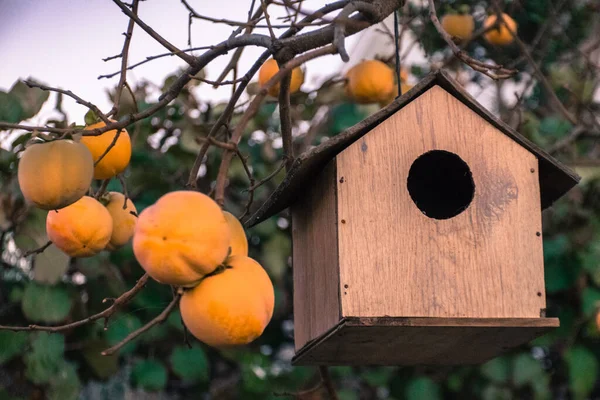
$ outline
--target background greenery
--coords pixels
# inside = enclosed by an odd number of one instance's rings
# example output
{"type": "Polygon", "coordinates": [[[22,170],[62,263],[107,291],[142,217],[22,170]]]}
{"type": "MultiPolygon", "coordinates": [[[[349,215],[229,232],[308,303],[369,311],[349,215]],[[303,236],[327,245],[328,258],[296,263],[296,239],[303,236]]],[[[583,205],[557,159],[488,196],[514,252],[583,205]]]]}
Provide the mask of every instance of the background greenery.
{"type": "MultiPolygon", "coordinates": [[[[99,353],[158,314],[172,298],[171,288],[152,282],[127,306],[105,324],[102,320],[59,334],[0,331],[0,400],[27,399],[256,399],[276,399],[276,393],[306,389],[319,381],[315,368],[292,368],[293,336],[290,222],[285,212],[249,230],[250,254],[266,268],[276,287],[276,311],[263,336],[247,347],[219,352],[190,338],[192,348],[186,346],[179,312],[172,313],[167,321],[125,346],[116,356],[104,357],[99,353]]],[[[585,174],[585,180],[544,214],[544,243],[548,316],[560,316],[561,328],[531,343],[481,366],[430,370],[422,368],[331,368],[340,400],[369,399],[425,400],[478,398],[489,400],[520,399],[583,399],[600,397],[599,365],[600,349],[596,313],[600,292],[600,189],[598,160],[599,148],[596,140],[581,140],[561,148],[555,155],[585,174]]],[[[144,273],[134,258],[131,246],[85,259],[70,259],[52,246],[38,256],[23,258],[23,253],[45,243],[45,212],[25,206],[16,181],[19,154],[31,134],[13,132],[0,149],[0,222],[1,240],[0,321],[3,325],[60,324],[80,319],[107,308],[102,299],[118,297],[144,273]]],[[[182,189],[200,144],[197,139],[206,133],[226,105],[207,102],[201,85],[187,88],[175,101],[154,116],[128,128],[134,143],[132,160],[126,174],[127,188],[139,212],[156,201],[163,193],[182,189]]],[[[588,118],[599,109],[591,95],[598,85],[598,67],[583,60],[578,46],[595,35],[593,20],[598,19],[598,2],[533,0],[509,2],[506,8],[519,24],[519,35],[526,44],[538,40],[531,51],[562,102],[580,118],[588,118]],[[552,26],[542,38],[535,37],[550,17],[552,26]]],[[[292,96],[294,126],[301,130],[294,143],[300,151],[305,141],[315,145],[377,111],[378,106],[358,106],[347,101],[339,84],[326,84],[321,90],[292,96]],[[315,120],[318,109],[326,118],[315,120]]],[[[514,109],[502,101],[495,104],[502,117],[539,145],[550,149],[570,134],[574,126],[556,110],[541,85],[534,81],[530,92],[514,109]]],[[[281,143],[275,98],[268,100],[249,126],[239,150],[249,157],[256,179],[266,177],[280,165],[281,143]]],[[[0,120],[15,123],[36,115],[49,94],[17,82],[9,92],[0,92],[0,120]]],[[[445,45],[427,18],[427,9],[410,8],[410,24],[433,62],[450,58],[445,45]]],[[[467,47],[470,54],[523,70],[531,69],[515,45],[497,49],[477,39],[467,47]]],[[[238,216],[244,212],[249,181],[238,158],[230,169],[225,208],[238,216]]],[[[201,170],[200,189],[209,194],[216,177],[222,151],[212,147],[201,170]]],[[[142,110],[152,105],[147,99],[153,84],[140,81],[135,89],[137,106],[142,110]]],[[[484,77],[453,61],[446,66],[461,73],[461,80],[488,84],[484,77]]],[[[451,6],[469,3],[475,13],[478,27],[489,8],[485,2],[444,2],[451,6]]],[[[283,177],[283,172],[255,192],[255,205],[259,204],[283,177]]],[[[409,65],[415,80],[427,73],[432,65],[409,65]]],[[[131,96],[125,98],[120,116],[135,110],[131,96]]],[[[79,122],[59,118],[46,123],[62,127],[79,122]]],[[[51,96],[57,110],[61,111],[61,97],[51,96]]],[[[118,180],[112,180],[108,190],[121,190],[118,180]]],[[[324,399],[324,393],[316,392],[304,399],[324,399]]],[[[516,81],[528,80],[528,74],[518,74],[516,81]]]]}

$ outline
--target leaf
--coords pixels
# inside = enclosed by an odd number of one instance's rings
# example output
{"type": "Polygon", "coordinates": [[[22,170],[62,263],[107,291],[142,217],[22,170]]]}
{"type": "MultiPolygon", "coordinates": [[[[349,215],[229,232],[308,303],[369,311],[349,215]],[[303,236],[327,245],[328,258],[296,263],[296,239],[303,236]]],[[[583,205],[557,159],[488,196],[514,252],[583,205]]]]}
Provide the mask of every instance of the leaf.
{"type": "Polygon", "coordinates": [[[271,276],[276,280],[278,280],[283,277],[287,269],[287,265],[288,259],[291,254],[291,244],[289,238],[282,233],[277,232],[263,245],[261,261],[263,261],[265,269],[269,271],[271,276]]]}
{"type": "Polygon", "coordinates": [[[406,400],[433,400],[442,399],[441,391],[439,385],[429,378],[423,377],[411,379],[405,390],[406,400]]]}
{"type": "Polygon", "coordinates": [[[552,239],[544,240],[544,250],[545,274],[546,292],[552,294],[570,288],[575,282],[579,274],[579,265],[572,265],[566,255],[568,240],[565,236],[559,236],[552,239]]]}
{"type": "Polygon", "coordinates": [[[600,303],[600,290],[590,287],[586,287],[583,291],[581,298],[582,313],[587,317],[593,317],[599,309],[600,303]]]}
{"type": "Polygon", "coordinates": [[[510,374],[510,359],[505,356],[503,357],[498,357],[491,360],[481,366],[481,374],[491,381],[495,383],[504,383],[508,381],[510,374]]]}
{"type": "Polygon", "coordinates": [[[208,359],[200,345],[194,344],[191,349],[186,346],[178,346],[173,349],[170,358],[170,362],[173,372],[185,382],[192,383],[203,382],[207,382],[209,378],[210,367],[208,359]]]}
{"type": "Polygon", "coordinates": [[[509,388],[503,387],[499,387],[491,385],[485,388],[482,393],[482,400],[513,400],[512,394],[509,388]]]}
{"type": "Polygon", "coordinates": [[[42,253],[35,255],[34,264],[34,279],[38,282],[53,285],[59,282],[68,269],[69,265],[70,257],[64,253],[55,246],[51,245],[42,253]]]}
{"type": "MultiPolygon", "coordinates": [[[[136,317],[129,314],[121,315],[114,319],[112,323],[110,324],[106,333],[106,338],[111,346],[115,345],[125,338],[128,334],[142,326],[141,321],[136,317]]],[[[119,350],[120,354],[124,354],[131,353],[137,347],[137,339],[134,339],[125,345],[119,350]]]]}
{"type": "Polygon", "coordinates": [[[22,310],[27,319],[34,322],[57,323],[62,321],[68,316],[72,306],[72,301],[66,289],[58,286],[48,286],[40,285],[35,282],[30,282],[26,287],[23,295],[22,306],[22,310]]]}
{"type": "Polygon", "coordinates": [[[16,355],[20,354],[25,347],[27,343],[28,339],[27,333],[23,332],[15,332],[2,330],[0,333],[0,365],[11,359],[16,355]]]}
{"type": "Polygon", "coordinates": [[[540,363],[527,353],[521,353],[515,357],[512,370],[512,380],[515,386],[520,387],[533,383],[544,376],[544,372],[540,363]]]}
{"type": "Polygon", "coordinates": [[[375,387],[387,387],[390,380],[394,372],[391,368],[370,368],[361,374],[361,376],[370,386],[375,387]]]}
{"type": "MultiPolygon", "coordinates": [[[[18,98],[23,109],[23,113],[21,117],[22,120],[31,118],[37,114],[49,97],[49,92],[36,88],[29,88],[23,81],[19,80],[14,84],[9,93],[17,97],[18,98]]],[[[30,77],[28,81],[33,81],[30,77]]]]}
{"type": "Polygon", "coordinates": [[[39,332],[34,338],[32,344],[32,350],[25,355],[24,359],[26,367],[25,374],[34,384],[42,384],[47,383],[54,378],[56,374],[60,369],[64,362],[64,337],[59,334],[52,334],[44,332],[39,332]]]}
{"type": "Polygon", "coordinates": [[[21,121],[24,114],[24,110],[17,97],[13,94],[7,93],[0,90],[0,121],[11,123],[17,123],[21,121]]]}
{"type": "Polygon", "coordinates": [[[598,374],[598,361],[592,352],[583,346],[577,346],[568,350],[565,355],[565,360],[568,366],[570,389],[576,400],[587,398],[593,389],[595,384],[596,378],[598,374]]]}
{"type": "Polygon", "coordinates": [[[97,376],[102,379],[108,378],[118,371],[118,354],[107,356],[102,355],[101,352],[107,349],[109,345],[107,342],[101,339],[92,339],[85,344],[82,354],[87,364],[95,374],[97,376]]]}
{"type": "Polygon", "coordinates": [[[559,139],[566,135],[572,128],[572,124],[568,121],[561,118],[556,117],[552,116],[543,119],[540,124],[539,128],[540,132],[543,136],[559,139]]]}
{"type": "Polygon", "coordinates": [[[78,399],[81,385],[75,366],[72,363],[64,362],[63,363],[56,375],[52,379],[50,382],[50,389],[48,393],[48,400],[74,400],[78,399]]]}
{"type": "Polygon", "coordinates": [[[138,363],[134,366],[131,375],[132,380],[135,385],[150,391],[157,391],[161,390],[166,386],[167,380],[167,370],[160,362],[153,360],[146,360],[138,363]]]}

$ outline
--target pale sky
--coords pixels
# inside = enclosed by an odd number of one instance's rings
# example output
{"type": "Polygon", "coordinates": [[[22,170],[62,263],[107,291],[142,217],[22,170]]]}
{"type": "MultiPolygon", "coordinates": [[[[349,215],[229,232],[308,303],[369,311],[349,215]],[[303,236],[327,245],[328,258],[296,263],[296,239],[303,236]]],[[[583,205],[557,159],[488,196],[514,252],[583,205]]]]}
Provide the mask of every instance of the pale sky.
{"type": "MultiPolygon", "coordinates": [[[[111,0],[0,0],[0,90],[7,90],[18,79],[32,77],[52,86],[68,89],[99,106],[104,112],[111,108],[105,89],[116,85],[118,78],[97,80],[97,76],[120,70],[120,59],[104,62],[100,59],[120,53],[128,19],[111,0]]],[[[140,3],[139,16],[164,37],[180,48],[187,48],[187,11],[179,0],[147,0],[140,3]]],[[[213,1],[190,0],[190,4],[200,13],[214,17],[245,21],[250,0],[227,0],[225,8],[223,2],[213,1]]],[[[159,83],[168,75],[185,64],[177,57],[168,57],[148,63],[128,72],[128,82],[143,78],[159,83]]],[[[227,38],[233,27],[195,20],[192,26],[192,46],[215,44],[227,38]]],[[[143,59],[147,56],[167,52],[164,48],[137,26],[134,31],[129,58],[130,65],[143,59]]],[[[327,56],[307,64],[306,88],[339,70],[343,64],[337,56],[327,56]]],[[[201,85],[199,96],[215,100],[226,100],[231,89],[226,87],[215,90],[207,85],[201,85]]],[[[263,49],[255,47],[247,47],[240,63],[241,71],[247,70],[263,49]]],[[[216,79],[233,52],[212,62],[207,69],[208,79],[216,79]]],[[[87,109],[67,102],[66,107],[71,119],[82,119],[87,109]]],[[[315,10],[322,6],[323,2],[316,0],[306,0],[305,10],[315,10]]],[[[276,24],[275,18],[280,15],[270,16],[276,24]]],[[[348,45],[352,46],[353,39],[349,39],[348,45]]]]}

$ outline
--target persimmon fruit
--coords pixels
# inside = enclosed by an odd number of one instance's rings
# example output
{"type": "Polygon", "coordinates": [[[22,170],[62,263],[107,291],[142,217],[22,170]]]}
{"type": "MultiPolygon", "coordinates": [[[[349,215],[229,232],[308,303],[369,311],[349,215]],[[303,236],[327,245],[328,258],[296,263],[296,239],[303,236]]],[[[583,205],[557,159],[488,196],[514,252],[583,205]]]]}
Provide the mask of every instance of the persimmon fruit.
{"type": "MultiPolygon", "coordinates": [[[[497,27],[488,31],[484,34],[484,38],[490,43],[494,45],[503,46],[510,44],[515,40],[511,31],[517,34],[517,25],[516,21],[506,14],[502,13],[503,22],[497,27]]],[[[493,15],[488,16],[484,22],[484,28],[488,28],[494,25],[497,19],[497,15],[493,14],[493,15]]]]}
{"type": "MultiPolygon", "coordinates": [[[[92,154],[95,165],[94,170],[94,179],[109,179],[123,172],[130,162],[132,151],[130,137],[126,129],[122,129],[113,147],[100,159],[112,143],[119,130],[116,129],[107,131],[97,136],[82,136],[80,140],[89,150],[92,154]]],[[[86,126],[83,130],[91,130],[107,126],[104,122],[99,122],[94,124],[86,126]]]]}
{"type": "Polygon", "coordinates": [[[274,306],[274,291],[272,283],[268,275],[261,265],[251,258],[243,256],[236,256],[229,258],[222,272],[208,276],[192,289],[185,291],[181,298],[180,305],[181,316],[186,327],[197,339],[208,345],[219,348],[248,344],[260,336],[272,318],[274,306]]]}
{"type": "MultiPolygon", "coordinates": [[[[279,72],[279,67],[275,59],[268,59],[262,66],[259,71],[258,81],[261,87],[265,85],[275,74],[279,72]]],[[[297,92],[300,88],[304,81],[304,73],[300,67],[297,67],[292,70],[290,84],[290,94],[297,92]]],[[[269,95],[274,96],[278,96],[280,87],[280,83],[276,83],[275,85],[271,86],[268,90],[269,95]]]]}
{"type": "Polygon", "coordinates": [[[113,222],[113,228],[109,243],[107,244],[106,249],[112,251],[124,246],[132,237],[134,232],[137,219],[137,209],[129,198],[125,203],[125,197],[122,193],[116,192],[109,192],[104,195],[102,200],[106,202],[105,206],[112,218],[113,222]]]}
{"type": "Polygon", "coordinates": [[[18,183],[25,199],[39,208],[46,210],[60,209],[74,203],[86,194],[91,184],[93,175],[93,158],[89,150],[82,144],[69,140],[55,140],[55,141],[30,145],[23,153],[18,166],[18,183]]]}
{"type": "Polygon", "coordinates": [[[352,100],[360,104],[378,103],[389,99],[393,94],[395,86],[394,70],[384,63],[378,60],[366,60],[352,67],[346,74],[346,93],[352,100]]]}
{"type": "Polygon", "coordinates": [[[226,219],[230,229],[231,234],[231,238],[230,249],[231,247],[230,257],[239,255],[246,256],[248,255],[248,241],[243,227],[239,220],[235,216],[225,210],[223,213],[226,219]]]}

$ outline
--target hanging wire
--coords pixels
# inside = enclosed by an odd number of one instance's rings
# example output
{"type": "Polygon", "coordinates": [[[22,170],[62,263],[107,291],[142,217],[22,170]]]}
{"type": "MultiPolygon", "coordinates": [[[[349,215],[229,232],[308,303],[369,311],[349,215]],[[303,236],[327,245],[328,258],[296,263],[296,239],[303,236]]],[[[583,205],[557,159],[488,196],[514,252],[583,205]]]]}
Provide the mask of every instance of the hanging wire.
{"type": "Polygon", "coordinates": [[[398,94],[396,98],[400,97],[402,95],[401,80],[400,52],[399,35],[399,9],[394,10],[394,27],[395,49],[395,68],[398,90],[398,94]]]}

